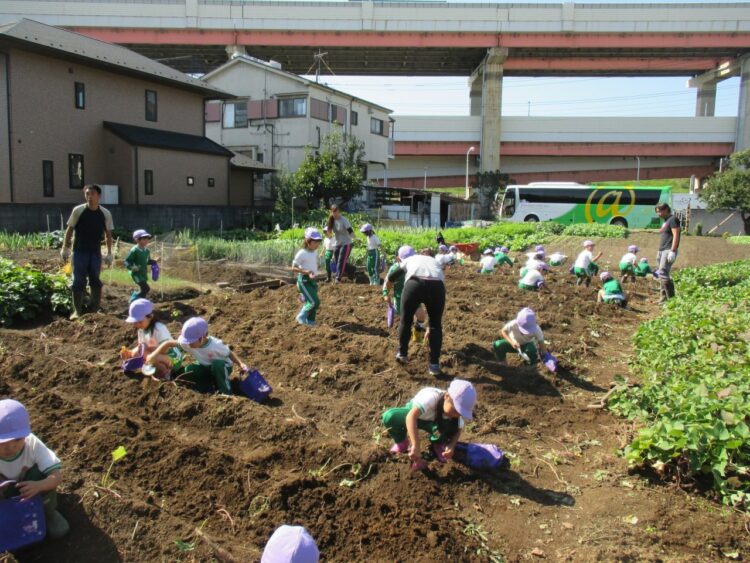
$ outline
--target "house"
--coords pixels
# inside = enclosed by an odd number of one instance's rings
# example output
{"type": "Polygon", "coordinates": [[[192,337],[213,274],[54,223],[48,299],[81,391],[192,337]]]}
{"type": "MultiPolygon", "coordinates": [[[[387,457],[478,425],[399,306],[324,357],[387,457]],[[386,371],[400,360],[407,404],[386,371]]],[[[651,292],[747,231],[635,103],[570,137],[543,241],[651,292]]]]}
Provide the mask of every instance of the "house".
{"type": "Polygon", "coordinates": [[[81,187],[89,182],[106,186],[104,205],[147,206],[251,206],[253,199],[253,167],[246,160],[232,164],[235,154],[204,136],[204,100],[232,98],[227,92],[126,49],[28,19],[0,27],[0,204],[41,204],[48,207],[82,203],[81,187]]]}
{"type": "MultiPolygon", "coordinates": [[[[346,135],[352,135],[364,143],[367,169],[365,179],[386,178],[389,160],[393,158],[393,151],[391,110],[283,70],[280,64],[274,61],[266,62],[235,51],[232,60],[202,77],[211,86],[237,93],[237,98],[213,101],[206,104],[205,133],[209,138],[235,152],[264,163],[276,169],[294,172],[305,158],[306,151],[319,149],[323,138],[339,125],[346,135]]],[[[264,184],[265,192],[258,189],[259,196],[269,198],[267,177],[264,184]]]]}

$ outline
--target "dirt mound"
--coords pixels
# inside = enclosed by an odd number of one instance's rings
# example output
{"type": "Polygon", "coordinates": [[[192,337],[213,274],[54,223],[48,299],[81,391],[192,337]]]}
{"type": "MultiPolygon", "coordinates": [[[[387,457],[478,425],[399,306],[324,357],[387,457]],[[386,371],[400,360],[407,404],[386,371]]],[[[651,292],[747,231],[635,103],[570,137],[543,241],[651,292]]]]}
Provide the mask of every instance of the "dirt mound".
{"type": "Polygon", "coordinates": [[[549,275],[550,295],[517,290],[515,271],[480,277],[469,266],[449,271],[443,361],[445,373],[437,380],[427,374],[427,345],[412,344],[408,366],[395,365],[396,331],[387,329],[380,289],[353,283],[322,284],[317,328],[295,325],[296,288],[260,289],[248,294],[166,295],[156,308],[174,335],[188,316],[204,315],[214,334],[230,344],[247,363],[261,370],[274,388],[273,400],[262,406],[245,399],[200,395],[186,388],[126,377],[119,369],[118,348],[134,341],[134,330],[123,322],[127,292],[107,288],[104,314],[87,315],[79,324],[60,320],[29,330],[0,330],[0,396],[10,395],[25,403],[31,412],[34,432],[59,454],[65,466],[60,508],[70,519],[73,531],[66,540],[45,543],[19,554],[20,561],[119,561],[210,560],[222,548],[238,561],[257,560],[271,532],[282,523],[306,525],[327,561],[450,561],[524,560],[535,556],[556,560],[658,560],[703,561],[721,558],[721,548],[748,549],[743,517],[631,473],[615,454],[631,427],[602,410],[585,408],[607,391],[614,374],[626,375],[632,331],[651,313],[656,286],[643,279],[632,287],[632,310],[595,305],[595,288],[577,288],[565,270],[549,275]],[[432,462],[427,473],[411,473],[407,458],[390,456],[379,416],[388,407],[403,404],[425,385],[445,386],[455,376],[474,382],[480,395],[475,420],[466,426],[465,440],[494,443],[513,454],[512,469],[498,474],[479,474],[459,465],[432,462]],[[558,377],[523,365],[514,356],[500,366],[490,351],[503,323],[524,306],[533,306],[562,368],[558,377]],[[113,485],[102,487],[112,451],[121,444],[129,453],[112,468],[113,485]]]}

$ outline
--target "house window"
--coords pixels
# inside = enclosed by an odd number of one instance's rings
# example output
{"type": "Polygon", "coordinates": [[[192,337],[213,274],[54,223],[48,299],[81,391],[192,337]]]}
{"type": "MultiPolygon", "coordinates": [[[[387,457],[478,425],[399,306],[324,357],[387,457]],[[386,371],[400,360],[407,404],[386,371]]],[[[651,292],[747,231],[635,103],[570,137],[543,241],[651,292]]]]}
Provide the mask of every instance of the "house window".
{"type": "Polygon", "coordinates": [[[383,121],[379,119],[372,117],[371,120],[371,133],[381,135],[383,134],[383,121]]]}
{"type": "Polygon", "coordinates": [[[212,188],[215,187],[215,178],[211,177],[209,177],[207,181],[207,185],[212,188]]]}
{"type": "Polygon", "coordinates": [[[49,160],[43,160],[43,197],[54,197],[54,172],[53,161],[49,160]]]}
{"type": "Polygon", "coordinates": [[[186,180],[186,184],[189,186],[193,186],[195,183],[194,177],[190,176],[188,176],[186,180]]]}
{"type": "Polygon", "coordinates": [[[223,128],[238,128],[247,127],[248,123],[247,101],[243,101],[241,102],[229,102],[224,104],[224,111],[222,124],[223,128]]]}
{"type": "Polygon", "coordinates": [[[256,160],[261,163],[265,162],[264,161],[264,153],[260,152],[258,152],[256,156],[256,160]]]}
{"type": "Polygon", "coordinates": [[[74,90],[75,92],[74,96],[75,106],[76,109],[85,109],[85,84],[80,82],[75,82],[74,86],[75,86],[74,90]]]}
{"type": "Polygon", "coordinates": [[[153,174],[153,170],[144,170],[144,191],[145,195],[154,195],[153,174]]]}
{"type": "Polygon", "coordinates": [[[351,125],[355,126],[358,125],[358,112],[352,110],[351,113],[351,125]]]}
{"type": "Polygon", "coordinates": [[[279,117],[306,117],[307,113],[307,98],[288,98],[286,99],[279,99],[279,117]]]}
{"type": "Polygon", "coordinates": [[[69,154],[69,185],[70,189],[82,189],[84,184],[84,156],[80,154],[69,154]]]}
{"type": "Polygon", "coordinates": [[[150,121],[157,122],[157,92],[152,90],[145,90],[145,120],[150,121]]]}

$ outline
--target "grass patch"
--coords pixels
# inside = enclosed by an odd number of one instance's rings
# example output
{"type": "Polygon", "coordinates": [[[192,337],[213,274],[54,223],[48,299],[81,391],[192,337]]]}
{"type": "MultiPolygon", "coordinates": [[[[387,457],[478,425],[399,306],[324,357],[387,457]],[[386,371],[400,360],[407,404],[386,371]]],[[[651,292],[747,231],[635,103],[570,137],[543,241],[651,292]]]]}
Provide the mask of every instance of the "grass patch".
{"type": "Polygon", "coordinates": [[[735,244],[750,245],[750,236],[732,236],[727,239],[731,242],[735,244]]]}
{"type": "MultiPolygon", "coordinates": [[[[135,284],[132,279],[128,270],[114,267],[102,271],[101,277],[104,282],[108,284],[125,285],[129,285],[135,288],[135,284]]],[[[194,287],[198,284],[192,281],[166,275],[161,273],[158,281],[154,282],[149,279],[149,284],[153,289],[161,287],[167,289],[190,287],[194,287]]]]}
{"type": "Polygon", "coordinates": [[[672,193],[689,193],[689,178],[678,178],[674,179],[665,179],[641,180],[638,183],[635,179],[624,181],[614,181],[592,182],[591,185],[604,186],[619,186],[623,185],[644,187],[653,186],[672,186],[672,193]]]}

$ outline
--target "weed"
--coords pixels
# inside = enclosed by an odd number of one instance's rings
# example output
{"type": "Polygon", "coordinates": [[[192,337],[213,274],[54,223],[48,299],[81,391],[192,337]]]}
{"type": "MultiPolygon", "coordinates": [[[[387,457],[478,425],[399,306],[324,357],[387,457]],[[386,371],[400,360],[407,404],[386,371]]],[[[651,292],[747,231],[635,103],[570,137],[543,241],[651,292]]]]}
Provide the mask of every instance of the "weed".
{"type": "Polygon", "coordinates": [[[343,479],[339,484],[340,486],[353,487],[358,483],[362,481],[368,477],[370,473],[372,468],[372,464],[370,464],[366,473],[362,477],[358,477],[361,472],[361,464],[354,464],[351,469],[352,474],[354,475],[355,479],[343,479]]]}
{"type": "Polygon", "coordinates": [[[251,500],[248,510],[249,518],[254,519],[268,511],[270,507],[270,500],[264,496],[258,495],[251,500]]]}
{"type": "Polygon", "coordinates": [[[111,452],[112,460],[108,469],[106,473],[103,477],[101,481],[101,487],[107,489],[111,488],[111,485],[115,483],[109,479],[110,474],[113,467],[115,463],[119,461],[128,454],[124,446],[120,446],[111,452]]]}

